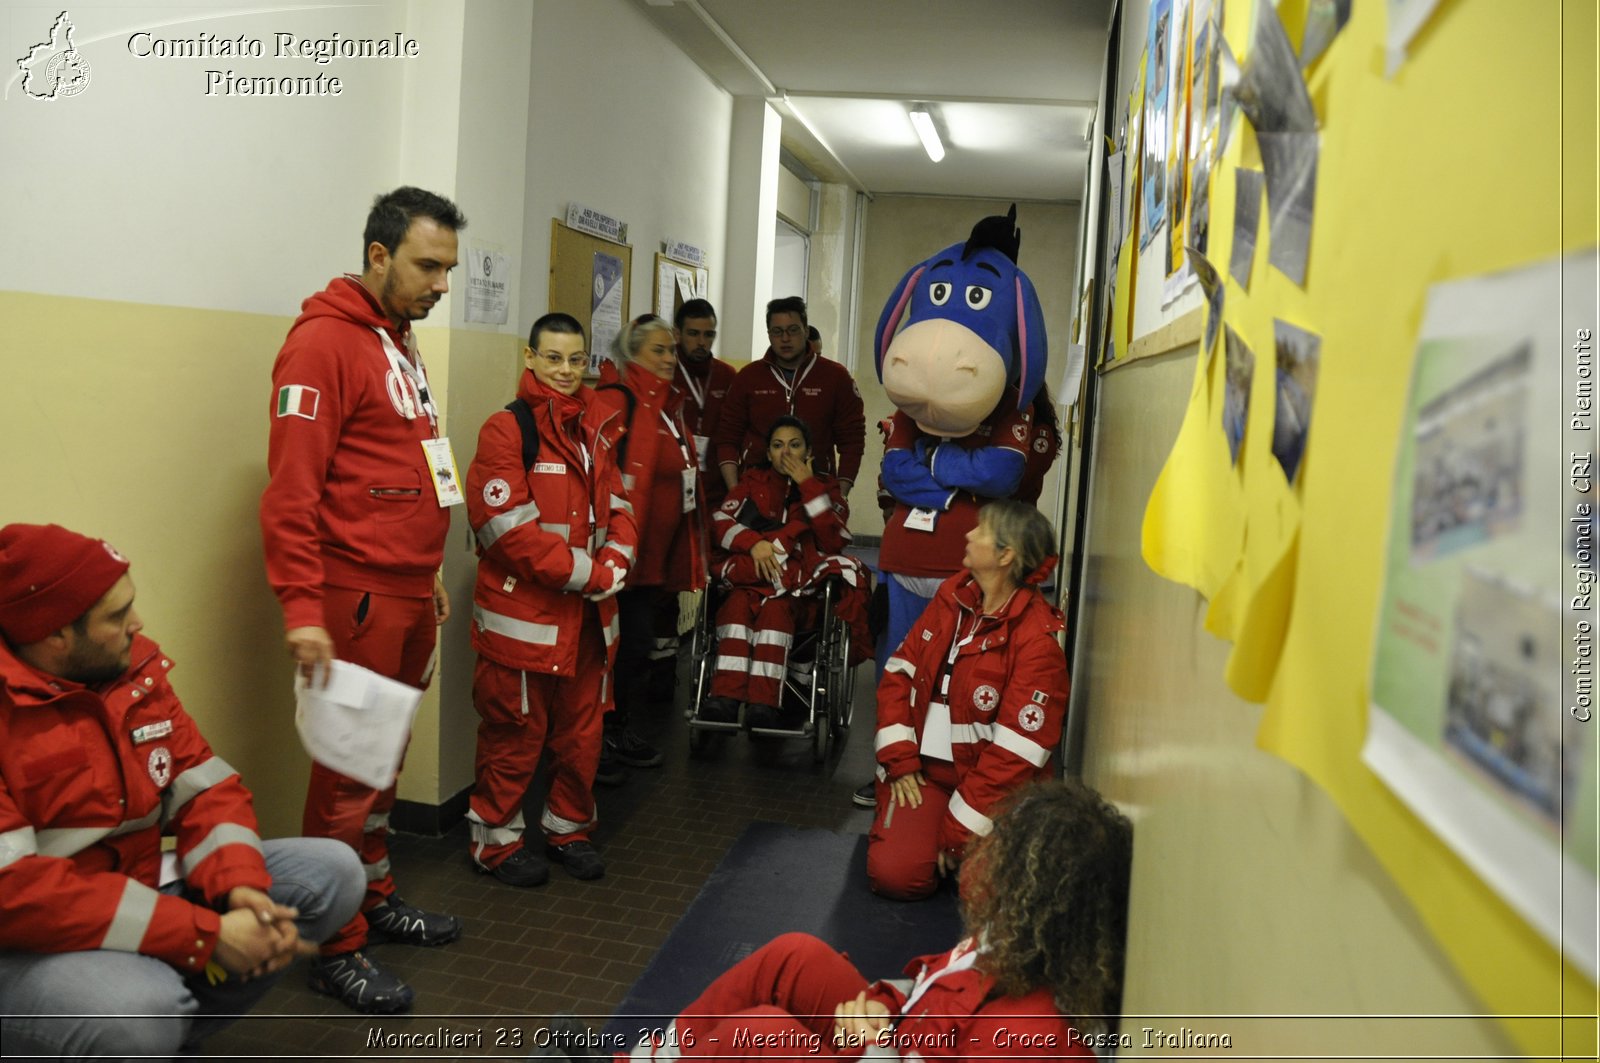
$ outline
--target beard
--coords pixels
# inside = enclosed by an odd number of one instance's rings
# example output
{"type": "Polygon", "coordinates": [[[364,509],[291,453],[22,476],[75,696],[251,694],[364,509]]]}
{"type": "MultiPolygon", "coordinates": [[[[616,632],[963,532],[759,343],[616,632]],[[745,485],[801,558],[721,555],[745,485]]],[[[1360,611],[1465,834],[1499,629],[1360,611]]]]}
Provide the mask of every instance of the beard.
{"type": "Polygon", "coordinates": [[[62,677],[89,687],[99,686],[114,681],[123,675],[130,665],[123,655],[111,656],[101,646],[75,646],[69,654],[62,671],[62,677]]]}

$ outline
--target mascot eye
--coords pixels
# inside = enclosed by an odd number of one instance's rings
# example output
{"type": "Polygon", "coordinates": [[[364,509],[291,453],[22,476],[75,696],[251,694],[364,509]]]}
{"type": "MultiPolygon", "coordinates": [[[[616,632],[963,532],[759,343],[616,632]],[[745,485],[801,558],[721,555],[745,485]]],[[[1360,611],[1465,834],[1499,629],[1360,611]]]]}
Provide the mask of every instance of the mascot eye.
{"type": "Polygon", "coordinates": [[[934,306],[944,306],[949,300],[953,287],[947,282],[935,282],[929,286],[929,297],[934,306]]]}
{"type": "Polygon", "coordinates": [[[968,285],[965,293],[966,303],[969,309],[982,310],[989,305],[992,294],[991,289],[976,285],[968,285]]]}

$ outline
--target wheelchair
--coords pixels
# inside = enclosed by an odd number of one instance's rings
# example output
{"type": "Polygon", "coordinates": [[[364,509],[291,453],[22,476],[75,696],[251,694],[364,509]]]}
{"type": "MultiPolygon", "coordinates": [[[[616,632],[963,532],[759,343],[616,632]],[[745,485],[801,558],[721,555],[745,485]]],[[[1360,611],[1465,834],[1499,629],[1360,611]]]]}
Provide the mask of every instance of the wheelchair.
{"type": "Polygon", "coordinates": [[[748,730],[751,735],[808,739],[814,761],[821,764],[845,739],[853,717],[854,669],[851,665],[851,627],[837,616],[836,602],[847,587],[842,576],[830,576],[821,583],[821,593],[796,599],[817,612],[818,621],[808,627],[797,617],[795,638],[786,655],[782,685],[783,708],[804,709],[803,720],[794,728],[746,727],[744,704],[737,721],[725,722],[700,718],[700,710],[710,691],[716,653],[715,618],[719,601],[714,587],[702,593],[690,636],[691,667],[694,685],[686,714],[691,754],[706,752],[719,735],[748,730]]]}

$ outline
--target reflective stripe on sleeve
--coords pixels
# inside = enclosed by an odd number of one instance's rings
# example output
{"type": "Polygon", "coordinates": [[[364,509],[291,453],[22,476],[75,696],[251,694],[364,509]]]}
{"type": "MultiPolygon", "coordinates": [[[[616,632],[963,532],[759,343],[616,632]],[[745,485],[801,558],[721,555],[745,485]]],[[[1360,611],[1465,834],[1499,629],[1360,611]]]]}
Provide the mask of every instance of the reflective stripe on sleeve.
{"type": "Polygon", "coordinates": [[[556,535],[565,540],[569,538],[571,534],[571,526],[569,523],[547,522],[540,521],[538,526],[547,533],[556,535]]]}
{"type": "Polygon", "coordinates": [[[593,561],[590,555],[585,551],[575,547],[570,547],[572,563],[572,573],[562,588],[567,591],[582,591],[589,581],[593,568],[593,561]]]}
{"type": "Polygon", "coordinates": [[[149,828],[163,821],[162,809],[158,807],[143,816],[130,820],[126,820],[111,831],[109,836],[114,837],[120,836],[149,828]]]}
{"type": "Polygon", "coordinates": [[[631,516],[635,511],[633,506],[627,498],[613,494],[610,497],[610,505],[613,510],[620,510],[629,513],[631,516]]]}
{"type": "Polygon", "coordinates": [[[908,725],[902,724],[888,724],[879,728],[874,739],[874,747],[875,753],[881,751],[888,746],[901,741],[908,741],[915,742],[917,737],[914,729],[908,725]]]}
{"type": "Polygon", "coordinates": [[[804,510],[811,518],[815,518],[832,508],[830,500],[826,493],[820,493],[804,503],[804,510]]]}
{"type": "Polygon", "coordinates": [[[261,852],[260,839],[254,830],[238,824],[222,823],[213,828],[201,841],[187,852],[180,855],[180,870],[185,878],[208,857],[217,851],[229,845],[245,845],[257,852],[261,852]]]}
{"type": "Polygon", "coordinates": [[[160,820],[163,824],[167,822],[200,793],[238,773],[221,757],[213,756],[203,762],[188,769],[173,780],[169,788],[162,794],[160,820]]]}
{"type": "Polygon", "coordinates": [[[482,630],[533,645],[556,645],[559,631],[555,625],[541,624],[520,620],[491,611],[475,604],[473,611],[474,619],[482,630]]]}
{"type": "Polygon", "coordinates": [[[1048,761],[1051,755],[1051,751],[1023,735],[1004,726],[993,727],[992,740],[994,744],[1012,753],[1037,767],[1043,767],[1048,761]]]}
{"type": "Polygon", "coordinates": [[[499,514],[484,523],[477,531],[476,535],[481,548],[488,551],[501,536],[517,527],[537,520],[540,512],[536,503],[531,500],[523,505],[499,514]]]}
{"type": "Polygon", "coordinates": [[[6,867],[24,857],[38,854],[37,841],[34,829],[30,824],[0,834],[0,868],[6,867]]]}
{"type": "Polygon", "coordinates": [[[915,678],[916,672],[915,666],[905,658],[897,656],[891,656],[885,664],[885,673],[893,672],[905,675],[909,678],[915,678]]]}
{"type": "Polygon", "coordinates": [[[740,533],[746,530],[745,526],[733,521],[731,528],[723,537],[720,544],[724,550],[732,550],[734,541],[740,533]]]}
{"type": "Polygon", "coordinates": [[[949,813],[960,823],[976,835],[983,836],[987,835],[993,830],[993,823],[991,819],[971,807],[965,800],[960,791],[956,790],[951,795],[948,806],[949,813]]]}
{"type": "Polygon", "coordinates": [[[636,557],[636,553],[635,549],[632,545],[611,542],[607,544],[611,549],[617,552],[631,565],[634,561],[636,557]]]}
{"type": "Polygon", "coordinates": [[[130,952],[137,952],[152,921],[159,896],[155,890],[134,879],[130,878],[125,881],[123,892],[111,922],[99,947],[103,949],[130,952]]]}

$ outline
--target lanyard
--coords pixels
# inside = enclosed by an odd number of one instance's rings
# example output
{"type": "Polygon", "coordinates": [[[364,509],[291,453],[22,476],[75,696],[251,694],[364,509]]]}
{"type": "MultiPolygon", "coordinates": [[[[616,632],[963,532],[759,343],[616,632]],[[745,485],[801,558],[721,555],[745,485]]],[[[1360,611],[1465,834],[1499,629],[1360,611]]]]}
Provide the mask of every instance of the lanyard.
{"type": "Polygon", "coordinates": [[[693,469],[697,467],[682,434],[664,409],[658,411],[660,417],[677,444],[683,458],[685,467],[693,469]]]}
{"type": "Polygon", "coordinates": [[[694,379],[692,372],[680,360],[678,368],[685,381],[688,390],[694,400],[702,418],[705,411],[705,391],[694,379]]]}
{"type": "MultiPolygon", "coordinates": [[[[437,436],[437,410],[428,387],[425,370],[418,354],[415,364],[402,355],[388,332],[380,327],[373,327],[378,335],[391,366],[403,379],[410,381],[421,403],[435,436],[437,436]]],[[[411,397],[400,380],[401,404],[404,415],[409,419],[415,419],[416,413],[411,397]]]]}
{"type": "Polygon", "coordinates": [[[812,356],[811,360],[806,363],[804,367],[794,370],[792,380],[786,380],[781,370],[775,365],[769,365],[770,370],[783,389],[790,414],[795,413],[795,404],[794,395],[795,391],[816,362],[816,356],[812,356]]]}

